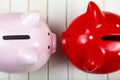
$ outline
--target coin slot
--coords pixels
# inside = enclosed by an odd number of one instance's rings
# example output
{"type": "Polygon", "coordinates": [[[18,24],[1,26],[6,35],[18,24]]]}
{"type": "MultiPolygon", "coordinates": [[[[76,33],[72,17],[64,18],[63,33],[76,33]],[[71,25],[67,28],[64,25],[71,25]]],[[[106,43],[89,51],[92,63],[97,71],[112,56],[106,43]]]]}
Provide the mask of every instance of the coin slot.
{"type": "Polygon", "coordinates": [[[25,40],[30,39],[30,36],[28,35],[7,35],[3,36],[3,39],[6,40],[25,40]]]}
{"type": "Polygon", "coordinates": [[[110,35],[106,36],[103,36],[100,38],[104,41],[120,41],[120,35],[110,35]]]}

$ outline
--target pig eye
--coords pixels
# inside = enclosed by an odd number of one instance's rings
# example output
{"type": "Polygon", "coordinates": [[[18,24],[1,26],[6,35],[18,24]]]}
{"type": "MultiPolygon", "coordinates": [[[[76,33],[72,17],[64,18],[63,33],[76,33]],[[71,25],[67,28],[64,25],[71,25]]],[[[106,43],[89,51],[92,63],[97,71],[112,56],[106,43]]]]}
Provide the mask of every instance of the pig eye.
{"type": "Polygon", "coordinates": [[[25,40],[30,39],[30,36],[28,35],[5,35],[4,37],[3,35],[3,40],[25,40]]]}
{"type": "Polygon", "coordinates": [[[69,38],[69,35],[67,35],[67,38],[69,38]]]}
{"type": "Polygon", "coordinates": [[[50,45],[49,44],[48,49],[50,49],[50,45]]]}
{"type": "Polygon", "coordinates": [[[67,45],[67,49],[68,48],[71,46],[67,45]]]}
{"type": "Polygon", "coordinates": [[[48,32],[49,37],[50,35],[50,33],[48,32]]]}

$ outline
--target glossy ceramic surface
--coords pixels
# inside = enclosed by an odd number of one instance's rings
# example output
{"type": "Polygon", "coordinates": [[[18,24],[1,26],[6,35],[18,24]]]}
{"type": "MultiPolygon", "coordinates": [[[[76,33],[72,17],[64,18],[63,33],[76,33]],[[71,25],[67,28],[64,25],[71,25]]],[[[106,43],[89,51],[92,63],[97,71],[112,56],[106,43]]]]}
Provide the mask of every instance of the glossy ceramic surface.
{"type": "Polygon", "coordinates": [[[66,31],[62,33],[62,51],[75,66],[81,70],[86,71],[84,72],[95,73],[99,74],[110,73],[116,71],[120,69],[120,16],[117,15],[113,13],[107,12],[102,12],[95,3],[91,2],[88,5],[87,12],[82,15],[78,17],[74,20],[66,31]]]}
{"type": "Polygon", "coordinates": [[[30,72],[38,69],[44,65],[48,60],[52,53],[54,53],[56,49],[56,35],[50,31],[50,30],[46,24],[40,17],[39,13],[37,12],[30,12],[26,13],[13,13],[1,14],[0,17],[0,71],[9,72],[30,72]]]}

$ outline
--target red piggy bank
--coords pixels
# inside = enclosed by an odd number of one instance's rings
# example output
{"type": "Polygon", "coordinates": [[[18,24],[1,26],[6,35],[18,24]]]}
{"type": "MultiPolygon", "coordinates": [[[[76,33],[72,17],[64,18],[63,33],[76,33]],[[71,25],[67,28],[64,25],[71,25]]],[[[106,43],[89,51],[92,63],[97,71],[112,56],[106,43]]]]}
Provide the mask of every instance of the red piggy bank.
{"type": "Polygon", "coordinates": [[[110,73],[116,71],[120,69],[120,16],[117,15],[109,12],[102,12],[97,6],[94,2],[89,2],[88,7],[86,13],[78,17],[72,23],[69,27],[67,31],[62,33],[62,51],[75,66],[81,70],[91,73],[100,74],[110,73]]]}

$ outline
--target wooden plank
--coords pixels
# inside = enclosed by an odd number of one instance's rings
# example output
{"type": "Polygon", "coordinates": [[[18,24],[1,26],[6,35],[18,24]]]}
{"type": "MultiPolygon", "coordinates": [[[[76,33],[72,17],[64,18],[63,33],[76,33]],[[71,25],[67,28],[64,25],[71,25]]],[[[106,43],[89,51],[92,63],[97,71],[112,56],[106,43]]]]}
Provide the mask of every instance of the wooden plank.
{"type": "Polygon", "coordinates": [[[108,80],[107,75],[103,74],[88,74],[88,80],[108,80]]]}
{"type": "Polygon", "coordinates": [[[0,72],[0,80],[9,80],[9,74],[8,73],[0,72]]]}
{"type": "Polygon", "coordinates": [[[30,0],[29,9],[31,11],[39,11],[42,18],[46,21],[47,21],[47,0],[30,0]]]}
{"type": "MultiPolygon", "coordinates": [[[[28,10],[28,0],[9,0],[11,1],[10,4],[10,11],[13,12],[27,12],[28,10]]],[[[10,80],[28,80],[28,73],[22,73],[20,74],[10,74],[10,80]]]]}
{"type": "Polygon", "coordinates": [[[24,12],[28,11],[28,0],[11,0],[11,7],[10,5],[11,9],[11,12],[24,12]]]}
{"type": "MultiPolygon", "coordinates": [[[[29,10],[32,11],[39,11],[42,19],[45,19],[43,20],[47,21],[47,0],[30,0],[29,3],[29,10]]],[[[29,78],[29,80],[46,80],[49,78],[47,77],[48,75],[47,71],[48,73],[48,63],[46,64],[41,68],[38,70],[34,72],[30,73],[29,78]]]]}
{"type": "Polygon", "coordinates": [[[48,80],[47,65],[48,64],[45,65],[41,68],[40,69],[29,74],[29,80],[48,80]]]}
{"type": "Polygon", "coordinates": [[[112,73],[108,75],[108,80],[120,80],[120,71],[119,71],[112,73]]]}
{"type": "Polygon", "coordinates": [[[112,12],[120,15],[120,0],[114,0],[116,1],[112,0],[104,0],[105,8],[106,11],[112,12]]]}
{"type": "Polygon", "coordinates": [[[10,4],[9,6],[9,0],[0,0],[0,13],[4,13],[9,12],[9,8],[10,4]]]}
{"type": "Polygon", "coordinates": [[[28,80],[28,73],[24,73],[18,74],[20,73],[16,74],[10,74],[10,80],[28,80]]]}
{"type": "Polygon", "coordinates": [[[87,77],[87,73],[84,72],[78,69],[70,63],[69,64],[69,80],[87,80],[88,78],[87,77]]]}
{"type": "Polygon", "coordinates": [[[49,62],[49,80],[59,80],[57,79],[64,80],[68,80],[68,76],[67,65],[67,61],[65,57],[61,54],[61,47],[60,49],[61,45],[60,47],[61,43],[61,34],[64,30],[65,32],[66,26],[66,0],[48,0],[48,23],[52,31],[54,31],[57,35],[57,42],[58,40],[57,45],[57,52],[54,54],[52,56],[49,62]]]}
{"type": "MultiPolygon", "coordinates": [[[[113,12],[114,13],[120,15],[120,0],[114,0],[116,1],[112,0],[105,0],[104,3],[105,7],[105,11],[113,12]]],[[[108,75],[109,80],[120,80],[120,71],[117,71],[119,72],[112,73],[108,75]]]]}
{"type": "Polygon", "coordinates": [[[83,1],[79,0],[67,0],[67,25],[71,25],[69,24],[78,16],[84,13],[86,9],[85,6],[86,8],[86,6],[82,4],[86,3],[86,0],[83,1]]]}
{"type": "MultiPolygon", "coordinates": [[[[0,0],[0,13],[8,13],[9,11],[9,5],[10,7],[9,3],[10,4],[9,0],[0,0]]],[[[8,73],[0,72],[0,80],[9,80],[9,74],[8,73]]]]}

